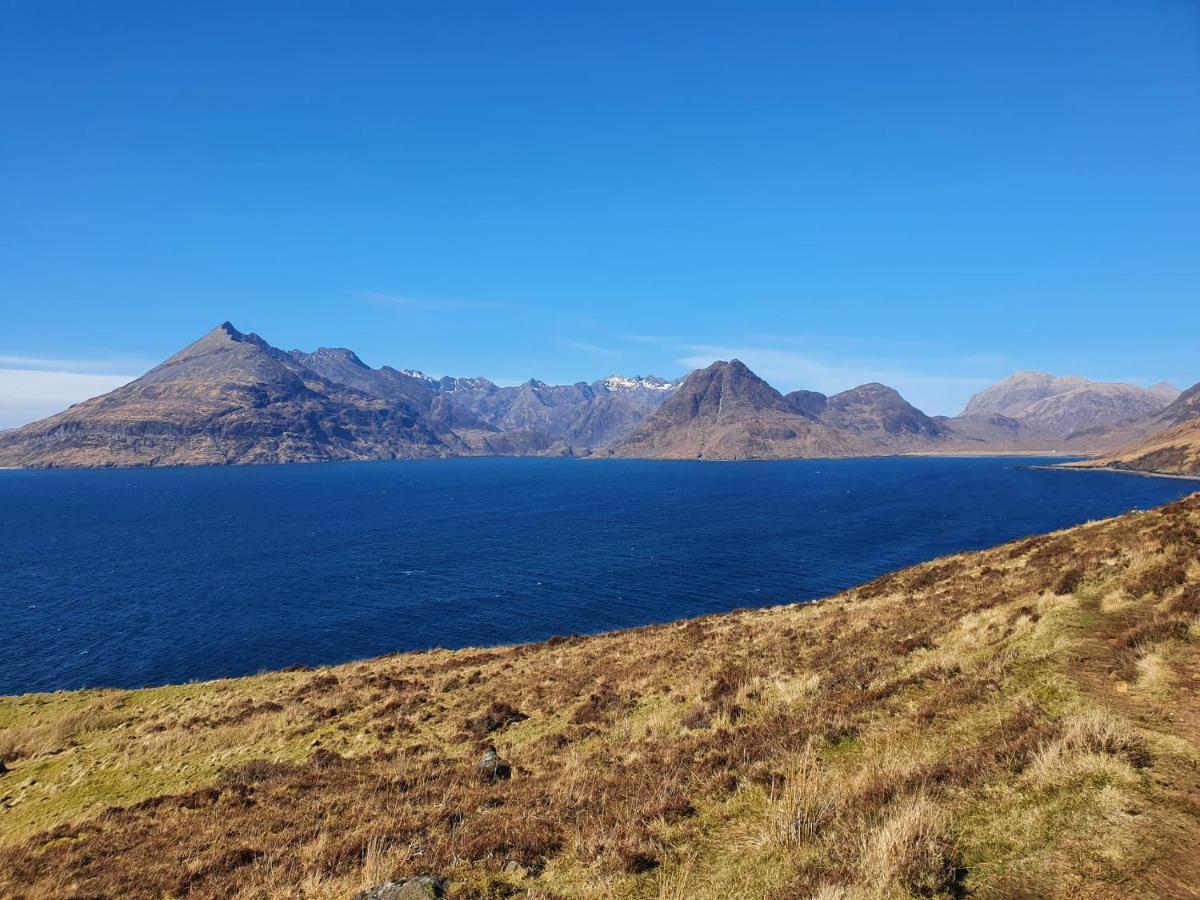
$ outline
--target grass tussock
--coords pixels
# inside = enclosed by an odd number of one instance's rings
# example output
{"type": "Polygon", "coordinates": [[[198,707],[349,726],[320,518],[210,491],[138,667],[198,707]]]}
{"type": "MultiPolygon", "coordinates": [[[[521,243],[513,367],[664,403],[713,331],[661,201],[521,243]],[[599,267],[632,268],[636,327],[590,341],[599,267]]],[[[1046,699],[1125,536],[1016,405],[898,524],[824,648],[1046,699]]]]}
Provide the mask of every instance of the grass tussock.
{"type": "Polygon", "coordinates": [[[1200,566],[1200,499],[900,571],[819,603],[750,611],[585,638],[559,638],[536,645],[401,655],[323,669],[128,692],[83,692],[0,699],[0,895],[7,897],[249,897],[344,898],[373,883],[431,873],[447,878],[451,897],[777,898],[1177,896],[1200,881],[1194,847],[1200,832],[1200,703],[1200,566]]]}
{"type": "Polygon", "coordinates": [[[948,896],[953,892],[962,875],[958,846],[951,827],[951,823],[943,805],[919,794],[897,802],[882,823],[866,834],[861,859],[863,881],[884,896],[892,895],[926,897],[948,896]]]}

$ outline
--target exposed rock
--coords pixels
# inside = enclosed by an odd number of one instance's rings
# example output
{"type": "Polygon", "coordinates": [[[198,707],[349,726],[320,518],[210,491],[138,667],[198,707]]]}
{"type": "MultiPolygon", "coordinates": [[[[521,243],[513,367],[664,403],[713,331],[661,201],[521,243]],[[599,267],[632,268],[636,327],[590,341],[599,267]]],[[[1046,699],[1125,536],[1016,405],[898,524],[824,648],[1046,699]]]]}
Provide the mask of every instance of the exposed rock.
{"type": "Polygon", "coordinates": [[[501,758],[495,749],[489,748],[484,754],[479,764],[479,768],[484,778],[490,781],[505,780],[511,777],[511,766],[501,758]]]}
{"type": "Polygon", "coordinates": [[[445,880],[434,876],[424,875],[401,882],[389,881],[356,893],[353,900],[437,900],[445,895],[445,880]]]}
{"type": "Polygon", "coordinates": [[[519,878],[525,878],[530,874],[529,870],[518,862],[514,860],[509,860],[502,868],[502,873],[513,875],[519,878]]]}

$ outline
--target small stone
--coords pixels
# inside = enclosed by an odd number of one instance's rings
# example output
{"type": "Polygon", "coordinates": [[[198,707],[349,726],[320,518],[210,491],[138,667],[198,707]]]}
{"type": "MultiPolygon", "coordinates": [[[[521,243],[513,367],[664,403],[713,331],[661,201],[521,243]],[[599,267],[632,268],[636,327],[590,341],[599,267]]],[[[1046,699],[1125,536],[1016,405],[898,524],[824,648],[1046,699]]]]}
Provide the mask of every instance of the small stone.
{"type": "Polygon", "coordinates": [[[353,900],[437,900],[444,895],[444,879],[434,876],[424,875],[401,882],[391,881],[366,889],[355,894],[353,900]]]}
{"type": "Polygon", "coordinates": [[[517,876],[519,878],[525,878],[530,872],[516,860],[510,860],[502,868],[503,873],[517,876]]]}
{"type": "Polygon", "coordinates": [[[488,749],[484,754],[479,765],[480,770],[485,777],[492,781],[508,779],[511,775],[511,768],[509,764],[499,757],[498,753],[493,749],[488,749]]]}

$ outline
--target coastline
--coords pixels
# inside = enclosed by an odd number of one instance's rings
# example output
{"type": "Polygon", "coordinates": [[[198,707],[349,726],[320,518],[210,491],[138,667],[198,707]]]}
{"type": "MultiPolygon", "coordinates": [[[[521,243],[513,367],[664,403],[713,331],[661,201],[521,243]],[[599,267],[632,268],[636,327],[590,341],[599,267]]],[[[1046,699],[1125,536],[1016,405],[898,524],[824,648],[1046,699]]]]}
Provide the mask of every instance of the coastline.
{"type": "Polygon", "coordinates": [[[1096,452],[1049,450],[972,450],[906,451],[836,455],[772,457],[707,458],[703,457],[622,456],[610,455],[601,450],[575,454],[463,454],[434,457],[417,457],[384,459],[336,459],[219,463],[212,462],[155,464],[137,463],[122,465],[30,465],[22,466],[0,465],[0,471],[18,471],[53,470],[86,471],[152,469],[228,468],[331,464],[344,463],[412,462],[478,459],[568,459],[582,461],[632,461],[730,463],[756,463],[814,461],[834,461],[856,459],[941,458],[983,459],[988,458],[1035,458],[1056,457],[1086,459],[1096,456],[1096,452]]]}
{"type": "Polygon", "coordinates": [[[1183,475],[1162,472],[1137,470],[1111,466],[1085,466],[1070,464],[1061,464],[1057,465],[1045,465],[1031,466],[1032,469],[1078,472],[1108,472],[1145,477],[1160,478],[1200,482],[1200,475],[1183,475]]]}

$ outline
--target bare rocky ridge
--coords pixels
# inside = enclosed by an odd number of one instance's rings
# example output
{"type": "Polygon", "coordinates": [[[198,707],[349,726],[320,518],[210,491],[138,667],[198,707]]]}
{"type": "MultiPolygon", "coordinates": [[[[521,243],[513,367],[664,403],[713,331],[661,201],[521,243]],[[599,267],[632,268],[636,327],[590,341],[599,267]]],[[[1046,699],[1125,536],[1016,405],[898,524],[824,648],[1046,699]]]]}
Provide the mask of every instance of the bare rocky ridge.
{"type": "Polygon", "coordinates": [[[453,429],[476,451],[492,453],[542,453],[556,447],[563,452],[598,447],[627,434],[679,385],[653,376],[612,376],[591,384],[553,385],[533,379],[514,387],[500,387],[485,378],[433,378],[417,371],[401,371],[385,366],[376,370],[365,365],[351,350],[323,348],[311,354],[292,350],[292,357],[327,378],[385,400],[401,400],[425,411],[430,419],[443,428],[453,429]]]}

